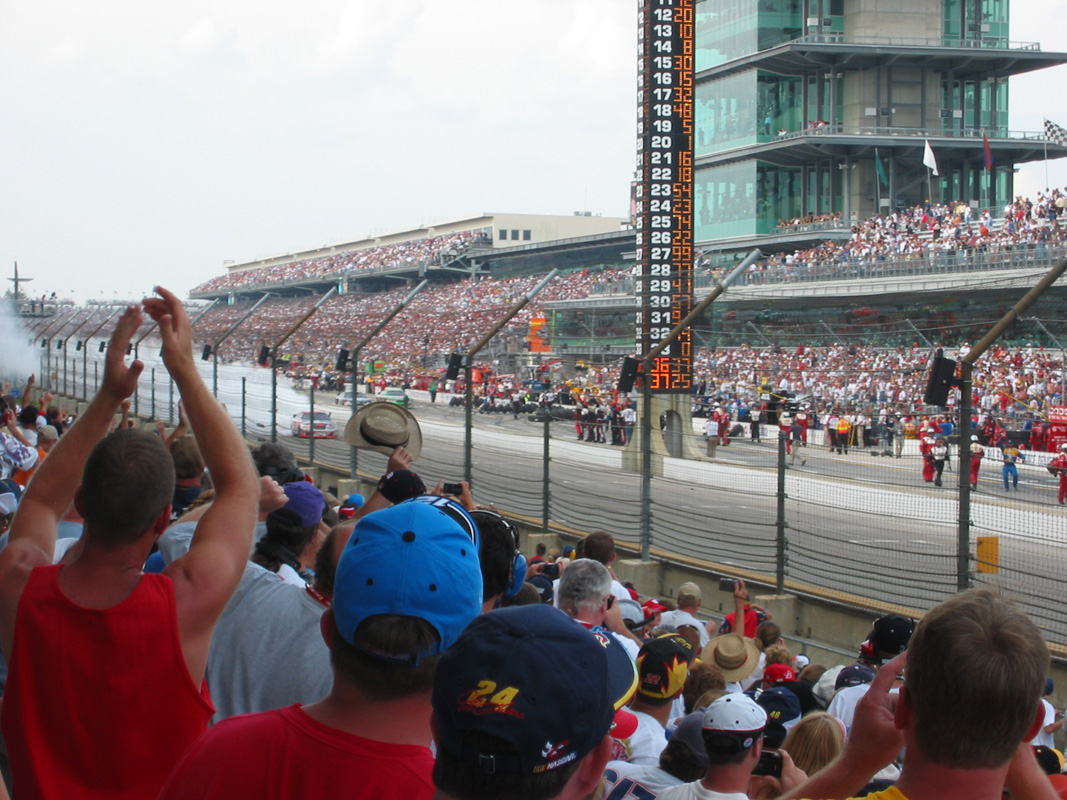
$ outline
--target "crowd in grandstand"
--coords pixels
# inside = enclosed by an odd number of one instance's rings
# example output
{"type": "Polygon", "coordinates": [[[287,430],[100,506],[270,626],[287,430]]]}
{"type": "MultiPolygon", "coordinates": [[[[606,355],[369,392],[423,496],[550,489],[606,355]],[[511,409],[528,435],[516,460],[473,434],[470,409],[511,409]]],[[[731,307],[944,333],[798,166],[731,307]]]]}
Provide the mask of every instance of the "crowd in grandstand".
{"type": "MultiPolygon", "coordinates": [[[[903,264],[941,258],[963,261],[997,257],[1009,252],[1029,253],[1063,245],[1067,239],[1067,227],[1059,223],[1067,203],[1067,197],[1057,188],[1048,193],[1039,193],[1036,201],[1019,197],[996,215],[996,209],[974,210],[968,203],[956,202],[922,205],[884,215],[876,214],[851,226],[851,234],[847,241],[828,240],[813,247],[777,254],[752,266],[745,277],[745,282],[753,284],[852,277],[873,277],[903,264]]],[[[791,227],[816,218],[780,222],[779,227],[791,227]]]]}
{"type": "Polygon", "coordinates": [[[257,286],[269,286],[339,276],[356,271],[443,264],[459,256],[472,245],[486,240],[484,234],[466,231],[416,240],[349,251],[319,258],[297,260],[277,265],[232,272],[207,281],[194,289],[191,294],[197,294],[240,289],[257,286]]]}

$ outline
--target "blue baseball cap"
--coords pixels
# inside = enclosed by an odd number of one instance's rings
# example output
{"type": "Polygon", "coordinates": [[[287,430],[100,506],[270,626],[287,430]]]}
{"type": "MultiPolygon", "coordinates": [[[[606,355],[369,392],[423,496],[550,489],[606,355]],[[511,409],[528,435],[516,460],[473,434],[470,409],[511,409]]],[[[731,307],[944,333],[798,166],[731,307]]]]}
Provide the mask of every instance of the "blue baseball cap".
{"type": "Polygon", "coordinates": [[[453,644],[470,621],[480,613],[482,605],[482,581],[477,548],[470,535],[446,512],[432,505],[412,500],[366,515],[356,524],[338,562],[332,608],[339,634],[350,643],[354,643],[355,633],[361,623],[372,615],[391,614],[421,618],[432,625],[441,639],[426,653],[412,654],[415,661],[422,656],[441,653],[453,644]]]}
{"type": "Polygon", "coordinates": [[[589,630],[557,609],[544,604],[503,608],[477,617],[438,664],[432,696],[438,748],[462,762],[489,773],[532,774],[550,771],[585,757],[609,732],[624,737],[634,733],[636,718],[622,707],[635,693],[638,681],[636,667],[620,643],[607,631],[597,628],[589,630]],[[502,741],[499,750],[471,743],[471,734],[484,733],[502,741]],[[562,666],[566,678],[560,680],[562,666]]]}

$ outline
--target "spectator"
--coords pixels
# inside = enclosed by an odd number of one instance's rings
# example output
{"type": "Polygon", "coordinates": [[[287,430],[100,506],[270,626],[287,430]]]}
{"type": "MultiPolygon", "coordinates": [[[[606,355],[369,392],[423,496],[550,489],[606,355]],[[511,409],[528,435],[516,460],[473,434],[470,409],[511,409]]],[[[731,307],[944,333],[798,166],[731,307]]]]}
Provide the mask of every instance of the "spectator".
{"type": "Polygon", "coordinates": [[[604,531],[597,531],[583,538],[582,545],[582,557],[596,561],[604,565],[608,570],[611,576],[611,592],[618,600],[636,599],[618,580],[612,568],[616,555],[615,543],[612,535],[604,531]]]}
{"type": "Polygon", "coordinates": [[[499,610],[476,618],[451,650],[442,657],[434,687],[433,708],[437,759],[433,774],[439,800],[484,800],[488,798],[521,797],[531,800],[576,800],[594,795],[613,747],[610,732],[627,737],[635,724],[628,712],[617,713],[636,689],[637,676],[632,662],[610,637],[584,630],[553,608],[540,604],[499,610]],[[558,664],[582,665],[561,682],[558,678],[558,664]]]}
{"type": "Polygon", "coordinates": [[[19,470],[31,470],[40,458],[35,448],[29,443],[18,423],[15,408],[4,398],[0,398],[0,414],[3,426],[8,430],[7,434],[0,429],[0,479],[5,479],[11,477],[12,473],[19,470]]]}
{"type": "MultiPolygon", "coordinates": [[[[867,638],[861,645],[857,663],[875,672],[879,671],[888,661],[906,650],[914,628],[913,623],[905,617],[895,614],[888,614],[876,620],[867,638]]],[[[847,731],[851,729],[853,718],[857,704],[867,692],[870,687],[869,683],[859,680],[857,671],[850,680],[843,679],[843,686],[837,686],[835,676],[835,686],[837,690],[827,709],[832,714],[843,722],[847,731]]]]}
{"type": "MultiPolygon", "coordinates": [[[[310,586],[297,587],[251,561],[247,563],[239,585],[216,625],[209,654],[206,674],[216,712],[212,718],[213,724],[232,716],[284,708],[295,703],[309,704],[329,694],[333,676],[329,663],[329,652],[318,628],[322,613],[332,602],[336,564],[357,518],[389,504],[377,491],[348,522],[336,526],[326,535],[316,557],[314,576],[310,586]]],[[[263,514],[285,505],[288,499],[282,488],[270,479],[260,479],[260,509],[263,514]]],[[[172,560],[186,542],[181,536],[172,536],[175,526],[161,539],[161,549],[172,560]]],[[[397,451],[389,461],[389,469],[401,470],[411,462],[404,451],[397,451]]]]}
{"type": "Polygon", "coordinates": [[[813,712],[802,717],[788,733],[782,746],[789,754],[796,767],[808,775],[814,775],[835,759],[842,749],[845,737],[845,729],[840,721],[826,712],[813,712]]]}
{"type": "MultiPolygon", "coordinates": [[[[727,615],[717,630],[718,635],[735,632],[735,620],[739,618],[743,619],[743,628],[741,632],[747,639],[755,638],[757,627],[762,623],[771,619],[771,614],[758,605],[752,604],[744,580],[735,581],[733,594],[735,611],[727,615]]],[[[707,626],[709,637],[713,629],[714,621],[708,621],[707,626]]]]}
{"type": "Polygon", "coordinates": [[[1015,798],[1056,798],[1056,794],[1026,741],[1040,730],[1045,716],[1039,700],[1051,658],[1039,629],[1016,606],[989,590],[967,590],[938,605],[921,618],[906,652],[883,666],[857,710],[855,725],[837,759],[811,779],[788,793],[789,798],[850,797],[861,790],[877,770],[894,760],[904,747],[908,753],[894,789],[868,796],[877,799],[930,797],[932,792],[945,800],[999,800],[1005,785],[1015,798]],[[894,704],[888,694],[894,678],[903,669],[908,677],[894,704]]]}
{"type": "Polygon", "coordinates": [[[699,634],[699,646],[702,650],[710,638],[706,629],[706,623],[701,622],[695,615],[702,604],[702,594],[700,588],[692,582],[686,582],[680,586],[676,597],[677,609],[663,613],[661,620],[661,625],[664,629],[672,632],[677,631],[679,627],[686,626],[694,628],[699,634]]]}
{"type": "Polygon", "coordinates": [[[24,495],[0,560],[0,642],[11,660],[0,723],[11,754],[15,795],[23,797],[80,797],[88,793],[124,798],[154,798],[182,752],[205,730],[212,709],[203,680],[212,628],[238,582],[249,550],[255,514],[255,473],[236,429],[202,382],[193,361],[189,320],[178,298],[160,287],[160,297],[145,299],[143,308],[160,326],[165,364],[181,394],[215,482],[216,502],[200,522],[188,554],[169,566],[163,575],[142,575],[141,568],[155,540],[168,524],[175,477],[169,453],[157,436],[129,429],[104,437],[120,403],[135,390],[143,364],[124,365],[125,350],[142,319],[140,308],[126,308],[109,343],[102,386],[76,424],[63,436],[24,495]],[[86,520],[81,555],[67,565],[51,566],[57,525],[72,499],[86,520]]]}
{"type": "Polygon", "coordinates": [[[742,691],[741,682],[749,677],[758,664],[759,652],[752,640],[735,633],[730,633],[711,639],[701,655],[703,661],[715,664],[721,671],[730,691],[742,691]]]}
{"type": "MultiPolygon", "coordinates": [[[[749,781],[763,750],[763,737],[767,719],[765,711],[746,694],[730,693],[716,700],[703,711],[702,724],[703,739],[708,761],[707,771],[701,779],[665,790],[659,796],[660,800],[699,800],[703,798],[728,798],[732,800],[743,800],[748,797],[749,781]]],[[[793,782],[799,780],[795,768],[788,762],[791,770],[783,773],[783,781],[793,782]]]]}
{"type": "Polygon", "coordinates": [[[677,726],[659,757],[658,763],[653,766],[644,766],[624,761],[609,761],[604,772],[605,786],[604,797],[639,798],[646,800],[655,800],[660,792],[668,787],[698,780],[705,774],[708,766],[701,728],[703,715],[702,711],[686,715],[677,726]]]}
{"type": "Polygon", "coordinates": [[[281,579],[302,589],[307,583],[306,572],[314,563],[318,550],[326,534],[321,525],[326,506],[322,492],[312,484],[303,481],[286,483],[282,488],[288,500],[282,508],[269,512],[266,518],[266,533],[256,544],[252,562],[278,575],[281,579]]]}
{"type": "Polygon", "coordinates": [[[432,797],[429,702],[438,660],[480,610],[482,589],[477,553],[470,534],[441,509],[414,500],[367,515],[357,523],[343,551],[336,572],[332,607],[323,613],[322,628],[335,678],[329,695],[317,703],[232,718],[217,725],[190,750],[169,780],[160,798],[307,797],[331,797],[343,786],[347,796],[380,800],[432,797]]]}
{"type": "Polygon", "coordinates": [[[177,438],[170,442],[169,447],[174,466],[176,480],[172,500],[172,518],[177,519],[200,494],[202,490],[202,482],[205,476],[205,465],[194,436],[186,435],[177,438]]]}
{"type": "Polygon", "coordinates": [[[628,762],[640,765],[656,765],[667,742],[666,727],[671,718],[672,704],[684,689],[690,664],[696,652],[688,642],[678,635],[667,635],[645,643],[641,648],[637,658],[639,680],[638,689],[630,708],[638,722],[637,730],[625,741],[628,762]]]}
{"type": "Polygon", "coordinates": [[[36,470],[47,456],[58,440],[58,434],[56,428],[51,425],[44,425],[38,431],[36,451],[38,457],[36,463],[28,470],[18,470],[13,473],[13,479],[18,485],[25,487],[36,470]]]}
{"type": "Polygon", "coordinates": [[[560,609],[588,629],[606,627],[612,629],[612,634],[624,647],[632,659],[636,659],[640,648],[635,638],[616,632],[618,628],[626,629],[619,609],[614,607],[616,598],[611,592],[611,575],[602,563],[588,558],[581,558],[569,564],[564,571],[555,594],[560,609]]]}

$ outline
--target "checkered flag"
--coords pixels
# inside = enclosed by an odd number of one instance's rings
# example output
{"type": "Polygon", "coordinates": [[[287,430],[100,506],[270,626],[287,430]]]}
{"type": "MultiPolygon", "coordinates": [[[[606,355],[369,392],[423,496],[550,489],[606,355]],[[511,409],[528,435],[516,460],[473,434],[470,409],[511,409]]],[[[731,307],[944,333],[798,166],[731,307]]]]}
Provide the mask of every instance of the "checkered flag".
{"type": "Polygon", "coordinates": [[[1046,139],[1060,146],[1067,146],[1067,129],[1064,128],[1046,119],[1044,121],[1044,130],[1046,139]]]}

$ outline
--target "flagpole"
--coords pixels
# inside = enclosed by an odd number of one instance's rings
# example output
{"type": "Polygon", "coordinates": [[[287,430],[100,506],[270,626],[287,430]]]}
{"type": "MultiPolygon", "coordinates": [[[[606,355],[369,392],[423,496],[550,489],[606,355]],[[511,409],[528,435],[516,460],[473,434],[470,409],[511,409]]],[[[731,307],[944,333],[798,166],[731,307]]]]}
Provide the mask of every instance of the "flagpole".
{"type": "Polygon", "coordinates": [[[1044,156],[1044,169],[1045,173],[1046,193],[1049,189],[1048,162],[1047,151],[1047,135],[1043,142],[1044,156]]]}

